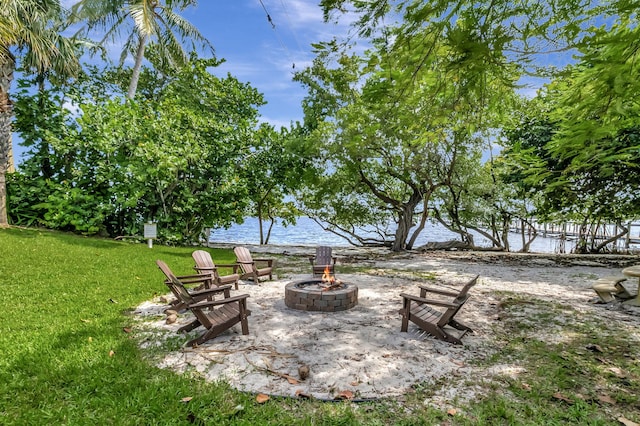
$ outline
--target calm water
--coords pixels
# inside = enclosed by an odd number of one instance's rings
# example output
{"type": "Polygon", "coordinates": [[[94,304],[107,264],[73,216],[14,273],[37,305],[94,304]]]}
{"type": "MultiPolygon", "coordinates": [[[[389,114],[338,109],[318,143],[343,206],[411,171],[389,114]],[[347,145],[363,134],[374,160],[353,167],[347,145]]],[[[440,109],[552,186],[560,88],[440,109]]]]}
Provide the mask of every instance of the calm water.
{"type": "MultiPolygon", "coordinates": [[[[280,224],[274,225],[268,244],[279,245],[299,245],[306,246],[329,245],[334,247],[349,246],[347,241],[330,232],[324,230],[314,221],[305,217],[301,217],[295,226],[284,227],[280,224]]],[[[242,225],[235,225],[228,229],[215,229],[211,231],[210,241],[214,243],[249,244],[259,244],[259,227],[257,218],[248,218],[242,225]]],[[[437,223],[428,223],[417,240],[415,248],[430,242],[439,242],[451,240],[459,240],[458,236],[437,223]]],[[[552,238],[543,238],[538,236],[531,246],[531,252],[554,253],[560,252],[560,240],[552,238]]],[[[511,251],[518,251],[522,246],[520,235],[512,234],[510,237],[511,251]]],[[[480,246],[490,247],[492,245],[485,239],[476,234],[475,243],[480,246]]],[[[569,253],[573,246],[571,241],[566,241],[565,251],[569,253]]]]}

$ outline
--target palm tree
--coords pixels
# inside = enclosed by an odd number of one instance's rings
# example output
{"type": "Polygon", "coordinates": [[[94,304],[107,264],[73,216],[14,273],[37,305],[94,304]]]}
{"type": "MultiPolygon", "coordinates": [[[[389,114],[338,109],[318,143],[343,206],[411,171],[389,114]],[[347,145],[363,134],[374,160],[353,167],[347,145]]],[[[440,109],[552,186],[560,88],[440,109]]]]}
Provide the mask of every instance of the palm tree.
{"type": "Polygon", "coordinates": [[[42,74],[52,69],[63,75],[73,75],[80,69],[73,43],[60,35],[52,24],[63,20],[63,11],[58,0],[3,0],[0,9],[0,227],[8,227],[6,187],[6,172],[12,168],[10,163],[12,142],[12,132],[11,125],[13,113],[9,92],[16,67],[16,54],[20,54],[22,65],[25,70],[42,74]]]}
{"type": "Polygon", "coordinates": [[[155,39],[159,53],[159,57],[163,64],[172,67],[177,67],[187,63],[188,55],[183,46],[182,41],[188,39],[199,44],[204,49],[210,49],[213,53],[213,47],[192,24],[174,12],[174,9],[183,10],[189,6],[196,5],[197,0],[165,0],[164,4],[159,0],[82,0],[72,7],[72,21],[77,22],[86,21],[85,31],[90,31],[98,29],[106,31],[100,43],[102,45],[107,41],[117,38],[121,29],[128,27],[129,33],[120,57],[120,66],[130,53],[134,56],[135,62],[127,96],[131,100],[135,95],[146,46],[151,41],[155,39]],[[130,17],[134,23],[126,19],[130,17]]]}

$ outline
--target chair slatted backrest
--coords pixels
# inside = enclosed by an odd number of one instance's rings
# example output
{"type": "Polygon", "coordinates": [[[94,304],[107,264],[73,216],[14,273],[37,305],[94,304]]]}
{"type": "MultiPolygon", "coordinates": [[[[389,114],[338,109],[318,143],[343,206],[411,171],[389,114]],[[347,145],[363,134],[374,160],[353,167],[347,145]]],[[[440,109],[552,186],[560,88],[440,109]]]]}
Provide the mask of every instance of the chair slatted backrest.
{"type": "Polygon", "coordinates": [[[197,302],[196,301],[187,290],[182,282],[177,278],[166,264],[166,263],[157,259],[156,264],[168,278],[166,284],[170,287],[172,291],[182,302],[186,304],[194,315],[202,325],[208,328],[211,327],[211,321],[204,311],[201,309],[194,309],[189,306],[197,302]]]}
{"type": "Polygon", "coordinates": [[[319,246],[316,248],[315,265],[330,265],[333,263],[332,248],[327,246],[319,246]]]}
{"type": "Polygon", "coordinates": [[[196,265],[196,270],[200,271],[202,270],[207,271],[211,271],[216,267],[211,256],[210,253],[204,250],[197,250],[191,253],[196,265]]]}
{"type": "Polygon", "coordinates": [[[460,291],[452,303],[456,303],[456,307],[449,308],[443,313],[438,322],[439,325],[443,326],[447,324],[457,313],[470,297],[468,293],[471,288],[476,284],[479,277],[477,274],[473,279],[468,282],[460,291]]]}
{"type": "Polygon", "coordinates": [[[255,272],[255,268],[251,254],[247,248],[239,246],[234,248],[234,252],[236,256],[238,262],[241,268],[245,274],[251,274],[255,272]]]}
{"type": "Polygon", "coordinates": [[[168,279],[165,283],[171,290],[178,299],[187,304],[195,303],[195,301],[188,291],[184,286],[173,273],[166,263],[160,260],[157,260],[156,263],[159,268],[164,274],[168,279]]]}

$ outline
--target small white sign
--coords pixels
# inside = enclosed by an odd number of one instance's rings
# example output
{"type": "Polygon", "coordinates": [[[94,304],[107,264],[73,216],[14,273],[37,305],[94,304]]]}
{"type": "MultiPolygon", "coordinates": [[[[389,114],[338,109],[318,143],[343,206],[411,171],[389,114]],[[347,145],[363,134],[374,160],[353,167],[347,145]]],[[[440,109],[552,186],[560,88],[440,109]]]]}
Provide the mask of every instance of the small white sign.
{"type": "Polygon", "coordinates": [[[157,238],[157,224],[153,223],[147,223],[145,224],[144,225],[144,238],[147,239],[157,238]]]}

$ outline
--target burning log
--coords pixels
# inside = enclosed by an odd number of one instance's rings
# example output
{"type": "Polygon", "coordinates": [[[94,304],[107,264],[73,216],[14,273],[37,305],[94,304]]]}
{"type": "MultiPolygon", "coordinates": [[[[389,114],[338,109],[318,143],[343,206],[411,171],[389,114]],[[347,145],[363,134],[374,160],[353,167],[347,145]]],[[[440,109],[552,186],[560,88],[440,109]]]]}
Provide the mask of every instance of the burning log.
{"type": "Polygon", "coordinates": [[[334,289],[341,288],[342,286],[342,282],[338,280],[337,280],[333,282],[333,283],[322,287],[321,291],[328,291],[334,289]]]}
{"type": "Polygon", "coordinates": [[[342,281],[336,279],[335,276],[331,275],[329,267],[327,266],[324,271],[322,278],[322,282],[320,285],[322,291],[326,291],[342,287],[342,281]]]}

